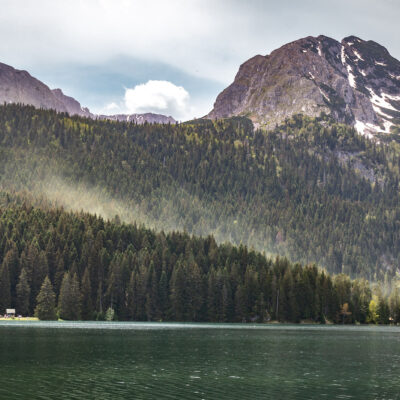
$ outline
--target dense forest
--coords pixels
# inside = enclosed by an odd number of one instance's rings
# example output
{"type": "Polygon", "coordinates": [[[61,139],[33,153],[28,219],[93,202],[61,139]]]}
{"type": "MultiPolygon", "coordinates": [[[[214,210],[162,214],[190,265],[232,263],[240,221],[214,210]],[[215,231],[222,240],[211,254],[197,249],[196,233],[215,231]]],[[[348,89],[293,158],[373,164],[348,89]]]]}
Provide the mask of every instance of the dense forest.
{"type": "Polygon", "coordinates": [[[25,191],[70,210],[82,210],[111,218],[117,213],[123,222],[134,222],[167,232],[178,230],[197,235],[213,235],[218,243],[230,242],[237,245],[242,244],[271,256],[280,255],[304,264],[315,263],[333,273],[345,273],[351,276],[379,280],[395,276],[400,262],[399,146],[394,137],[387,137],[388,143],[370,141],[356,134],[353,128],[334,123],[324,116],[315,119],[296,115],[270,132],[254,131],[251,122],[244,118],[214,121],[202,120],[175,125],[137,124],[111,121],[96,121],[18,105],[0,106],[0,186],[11,192],[25,191]]]}
{"type": "Polygon", "coordinates": [[[117,220],[111,221],[86,213],[71,213],[61,209],[32,207],[25,199],[5,193],[0,193],[0,313],[14,306],[20,315],[38,315],[42,319],[110,319],[144,321],[165,321],[266,322],[272,320],[291,322],[308,321],[346,323],[400,323],[400,291],[395,282],[371,286],[365,279],[352,280],[342,273],[333,277],[314,265],[291,264],[286,258],[277,257],[273,260],[242,245],[237,247],[228,244],[218,245],[213,237],[200,238],[179,232],[163,233],[133,224],[124,224],[117,220]]]}

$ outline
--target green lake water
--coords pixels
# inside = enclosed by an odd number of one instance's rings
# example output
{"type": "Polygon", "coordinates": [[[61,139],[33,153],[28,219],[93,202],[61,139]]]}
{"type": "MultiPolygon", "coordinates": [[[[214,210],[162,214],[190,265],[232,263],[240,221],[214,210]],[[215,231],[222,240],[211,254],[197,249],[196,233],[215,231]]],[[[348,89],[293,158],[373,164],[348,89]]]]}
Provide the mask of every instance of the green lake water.
{"type": "Polygon", "coordinates": [[[391,327],[278,325],[182,324],[140,323],[69,323],[19,322],[0,322],[0,399],[241,399],[400,399],[400,327],[391,327]]]}

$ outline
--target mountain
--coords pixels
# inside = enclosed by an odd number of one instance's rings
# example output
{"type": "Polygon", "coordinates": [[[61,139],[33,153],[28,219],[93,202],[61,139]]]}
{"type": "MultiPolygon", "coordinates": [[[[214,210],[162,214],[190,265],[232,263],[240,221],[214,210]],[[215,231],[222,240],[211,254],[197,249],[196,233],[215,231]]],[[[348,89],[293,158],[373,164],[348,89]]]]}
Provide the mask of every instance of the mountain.
{"type": "Polygon", "coordinates": [[[176,120],[170,116],[166,116],[161,114],[147,113],[142,114],[127,114],[107,115],[99,115],[98,118],[103,119],[113,120],[123,122],[134,122],[137,124],[142,124],[145,122],[151,123],[174,124],[176,123],[176,120]]]}
{"type": "Polygon", "coordinates": [[[373,41],[365,41],[354,36],[347,37],[340,42],[325,36],[304,38],[285,45],[266,56],[258,55],[250,59],[241,65],[233,83],[218,95],[213,109],[206,117],[211,119],[235,116],[248,116],[257,127],[271,128],[282,122],[289,116],[300,113],[311,116],[319,116],[322,112],[331,115],[336,121],[353,125],[359,133],[371,137],[377,134],[396,132],[396,125],[400,125],[400,62],[391,56],[384,47],[373,41]]]}
{"type": "Polygon", "coordinates": [[[33,77],[26,71],[17,70],[10,66],[0,63],[0,103],[18,103],[32,105],[37,108],[53,109],[59,112],[67,112],[72,115],[87,116],[92,116],[88,109],[81,107],[80,103],[71,97],[65,96],[60,88],[52,90],[46,85],[37,79],[33,77]]]}
{"type": "Polygon", "coordinates": [[[37,108],[53,109],[59,112],[66,112],[71,115],[75,115],[97,119],[106,119],[122,121],[133,121],[139,125],[145,122],[154,123],[176,123],[175,119],[159,114],[147,113],[143,114],[117,115],[98,115],[91,113],[89,109],[81,106],[79,102],[73,98],[65,95],[61,89],[51,89],[42,82],[32,76],[26,71],[18,70],[6,64],[0,63],[0,103],[19,103],[33,106],[37,108]]]}

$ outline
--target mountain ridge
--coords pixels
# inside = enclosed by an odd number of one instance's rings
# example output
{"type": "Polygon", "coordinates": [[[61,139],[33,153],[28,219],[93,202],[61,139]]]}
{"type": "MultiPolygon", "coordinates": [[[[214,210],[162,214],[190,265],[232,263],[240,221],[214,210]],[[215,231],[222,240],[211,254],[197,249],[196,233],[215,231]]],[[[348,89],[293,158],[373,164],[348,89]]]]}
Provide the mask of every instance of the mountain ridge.
{"type": "Polygon", "coordinates": [[[37,108],[53,109],[59,112],[66,112],[71,115],[75,115],[95,119],[104,119],[133,122],[140,124],[147,122],[152,123],[176,123],[176,120],[170,116],[152,113],[136,114],[98,115],[93,113],[87,108],[82,106],[77,100],[72,97],[65,95],[61,88],[50,89],[47,85],[31,75],[28,71],[16,69],[9,65],[0,62],[0,103],[19,103],[27,105],[31,105],[37,108]]]}
{"type": "Polygon", "coordinates": [[[317,37],[309,36],[286,44],[265,56],[257,55],[249,59],[241,65],[233,83],[218,95],[212,111],[204,118],[214,119],[235,116],[248,116],[256,127],[272,128],[294,114],[301,113],[315,117],[323,113],[331,115],[336,121],[353,125],[358,132],[371,138],[380,133],[388,134],[392,132],[392,127],[400,124],[400,62],[391,56],[387,49],[373,41],[365,41],[355,36],[349,36],[340,41],[321,35],[317,37]]]}

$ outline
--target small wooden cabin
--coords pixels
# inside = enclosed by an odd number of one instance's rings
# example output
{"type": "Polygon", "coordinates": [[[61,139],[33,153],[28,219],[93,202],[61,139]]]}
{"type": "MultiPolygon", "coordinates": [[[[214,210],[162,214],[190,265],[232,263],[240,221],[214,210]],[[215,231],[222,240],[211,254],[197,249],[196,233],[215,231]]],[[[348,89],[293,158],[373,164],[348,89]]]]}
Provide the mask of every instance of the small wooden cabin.
{"type": "Polygon", "coordinates": [[[8,318],[15,317],[15,309],[13,309],[9,308],[11,309],[6,309],[6,315],[8,318]]]}

